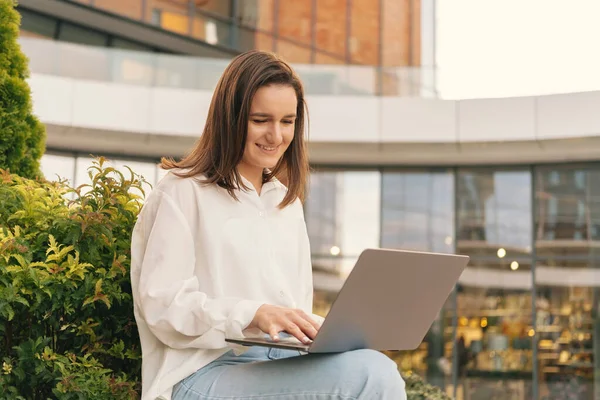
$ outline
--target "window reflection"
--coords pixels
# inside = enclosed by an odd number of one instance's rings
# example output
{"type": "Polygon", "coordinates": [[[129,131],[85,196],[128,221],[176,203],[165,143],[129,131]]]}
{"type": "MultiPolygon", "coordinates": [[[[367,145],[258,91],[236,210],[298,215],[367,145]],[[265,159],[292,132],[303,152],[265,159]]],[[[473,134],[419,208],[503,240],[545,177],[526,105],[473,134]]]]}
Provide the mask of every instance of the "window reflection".
{"type": "Polygon", "coordinates": [[[536,192],[536,250],[539,260],[536,265],[537,301],[537,330],[539,334],[540,396],[565,396],[569,393],[576,393],[580,399],[594,399],[594,371],[598,370],[600,346],[600,324],[598,318],[598,303],[600,299],[600,256],[598,252],[600,212],[600,167],[589,167],[563,166],[565,167],[537,168],[535,172],[536,192]]]}
{"type": "MultiPolygon", "coordinates": [[[[382,210],[381,247],[425,251],[454,253],[454,177],[450,171],[431,172],[415,171],[384,171],[382,179],[382,210]]],[[[452,295],[446,304],[419,347],[414,351],[399,352],[390,354],[404,372],[413,371],[424,377],[432,384],[448,389],[451,382],[453,326],[452,321],[454,314],[452,307],[452,295]]]]}
{"type": "Polygon", "coordinates": [[[312,174],[308,198],[305,206],[308,230],[311,241],[311,250],[313,254],[313,265],[316,269],[320,269],[345,275],[349,273],[360,253],[367,247],[378,247],[379,243],[380,175],[378,171],[321,171],[312,174]]]}
{"type": "Polygon", "coordinates": [[[378,247],[379,242],[380,206],[380,175],[378,171],[343,171],[324,170],[311,173],[309,192],[305,207],[305,216],[311,247],[315,285],[314,312],[319,315],[325,316],[343,283],[343,281],[354,265],[361,252],[368,247],[378,247]]]}
{"type": "Polygon", "coordinates": [[[532,320],[531,273],[532,208],[531,195],[531,176],[528,170],[465,169],[457,172],[457,252],[471,256],[469,267],[461,277],[457,297],[457,313],[458,317],[457,338],[459,385],[457,393],[467,393],[474,399],[493,397],[522,399],[531,397],[533,364],[532,337],[536,334],[532,320]]]}
{"type": "Polygon", "coordinates": [[[41,165],[42,172],[47,180],[51,181],[66,180],[71,186],[73,183],[75,169],[75,161],[72,156],[58,155],[46,153],[42,156],[41,165]]]}
{"type": "Polygon", "coordinates": [[[449,172],[432,173],[422,172],[385,172],[383,176],[382,229],[382,239],[381,243],[383,247],[442,252],[453,252],[454,230],[454,216],[453,175],[449,172]]]}

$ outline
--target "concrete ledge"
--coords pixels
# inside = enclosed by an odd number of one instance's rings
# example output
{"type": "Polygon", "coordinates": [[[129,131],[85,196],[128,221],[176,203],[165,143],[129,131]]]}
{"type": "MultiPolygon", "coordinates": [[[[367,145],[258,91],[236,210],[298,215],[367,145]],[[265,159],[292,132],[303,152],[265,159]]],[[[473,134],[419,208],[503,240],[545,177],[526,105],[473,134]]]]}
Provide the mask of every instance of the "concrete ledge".
{"type": "MultiPolygon", "coordinates": [[[[423,167],[465,165],[498,165],[552,163],[580,161],[596,161],[600,159],[600,137],[578,138],[528,141],[469,143],[345,143],[309,142],[309,153],[312,164],[338,166],[419,166],[423,167]]],[[[47,145],[48,149],[98,154],[108,154],[149,158],[158,158],[162,156],[181,156],[191,149],[196,141],[196,137],[177,135],[166,135],[105,130],[47,124],[47,145]]]]}

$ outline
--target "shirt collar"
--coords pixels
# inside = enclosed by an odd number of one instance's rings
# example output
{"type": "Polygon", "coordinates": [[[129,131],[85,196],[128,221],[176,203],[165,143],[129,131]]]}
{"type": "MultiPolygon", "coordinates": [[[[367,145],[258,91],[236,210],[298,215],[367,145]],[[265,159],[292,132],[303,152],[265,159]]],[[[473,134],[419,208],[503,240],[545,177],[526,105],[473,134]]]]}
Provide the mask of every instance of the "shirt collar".
{"type": "MultiPolygon", "coordinates": [[[[261,191],[261,195],[270,191],[274,189],[281,188],[285,188],[285,187],[276,177],[272,177],[270,181],[268,182],[263,183],[263,185],[261,191]]],[[[249,189],[254,190],[254,186],[253,185],[250,181],[240,174],[241,179],[243,184],[249,188],[249,189]]]]}

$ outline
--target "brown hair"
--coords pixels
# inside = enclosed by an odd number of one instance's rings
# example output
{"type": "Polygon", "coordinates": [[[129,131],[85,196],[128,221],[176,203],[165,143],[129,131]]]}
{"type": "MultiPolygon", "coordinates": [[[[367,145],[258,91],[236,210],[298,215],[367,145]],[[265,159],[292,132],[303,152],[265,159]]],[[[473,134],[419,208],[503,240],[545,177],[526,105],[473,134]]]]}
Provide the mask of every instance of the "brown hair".
{"type": "Polygon", "coordinates": [[[192,177],[202,174],[206,178],[201,182],[216,184],[226,189],[231,196],[237,200],[234,190],[239,188],[250,189],[242,182],[237,166],[242,159],[246,143],[248,122],[251,104],[256,91],[261,87],[274,84],[291,86],[296,92],[297,104],[294,138],[274,170],[263,173],[263,183],[278,177],[288,188],[287,194],[278,207],[282,208],[294,202],[298,198],[304,202],[309,168],[304,134],[305,118],[307,114],[302,83],[294,71],[287,63],[270,53],[253,50],[238,56],[228,65],[220,79],[213,95],[203,133],[192,151],[181,160],[177,162],[170,158],[162,158],[161,167],[168,170],[177,168],[188,169],[184,172],[173,172],[179,177],[192,177]]]}

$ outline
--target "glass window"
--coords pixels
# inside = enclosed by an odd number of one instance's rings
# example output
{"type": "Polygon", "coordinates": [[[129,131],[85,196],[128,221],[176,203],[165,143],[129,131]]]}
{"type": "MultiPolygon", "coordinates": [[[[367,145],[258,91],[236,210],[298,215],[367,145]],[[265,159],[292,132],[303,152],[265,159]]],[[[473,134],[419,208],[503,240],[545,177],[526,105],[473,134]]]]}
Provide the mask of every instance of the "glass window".
{"type": "Polygon", "coordinates": [[[190,29],[189,16],[185,13],[163,10],[155,9],[152,11],[153,19],[158,19],[160,22],[160,27],[166,30],[178,33],[184,35],[189,34],[190,29]]]}
{"type": "Polygon", "coordinates": [[[454,252],[454,182],[453,175],[449,172],[390,172],[383,173],[382,204],[382,239],[381,243],[383,247],[409,249],[425,251],[446,252],[454,252]]]}
{"type": "MultiPolygon", "coordinates": [[[[243,1],[238,1],[238,19],[242,25],[254,28],[259,26],[259,17],[267,15],[272,16],[273,6],[273,0],[245,0],[243,1]]],[[[272,17],[270,23],[272,26],[272,17]]],[[[272,29],[264,29],[269,31],[272,29]]]]}
{"type": "Polygon", "coordinates": [[[464,169],[457,172],[457,252],[471,256],[469,266],[460,279],[457,296],[457,339],[459,385],[457,392],[468,392],[473,399],[486,398],[531,398],[533,359],[532,338],[535,334],[532,318],[531,244],[532,240],[532,225],[531,176],[529,170],[464,169]]]}
{"type": "Polygon", "coordinates": [[[19,7],[18,10],[21,16],[21,34],[25,36],[42,37],[53,38],[55,34],[57,21],[51,17],[45,16],[23,8],[19,7]]]}
{"type": "Polygon", "coordinates": [[[41,165],[42,172],[47,180],[52,181],[57,181],[66,179],[71,186],[74,180],[75,166],[75,157],[68,155],[58,155],[46,153],[42,156],[41,165]]]}
{"type": "Polygon", "coordinates": [[[311,243],[311,249],[313,256],[313,266],[318,269],[338,273],[342,276],[347,275],[364,248],[371,247],[379,247],[379,232],[380,216],[379,212],[380,196],[380,175],[378,171],[320,171],[312,174],[310,184],[309,195],[305,207],[307,227],[311,243]]]}
{"type": "Polygon", "coordinates": [[[538,336],[540,398],[551,395],[565,397],[574,392],[582,399],[595,398],[595,391],[599,390],[594,373],[599,368],[600,344],[598,305],[600,298],[600,254],[598,245],[600,237],[600,166],[536,167],[535,174],[536,202],[535,218],[536,224],[536,252],[537,316],[536,321],[538,336]]]}
{"type": "Polygon", "coordinates": [[[106,34],[76,25],[64,22],[62,22],[59,31],[59,40],[86,45],[99,46],[106,46],[108,37],[106,34]]]}
{"type": "Polygon", "coordinates": [[[209,16],[198,13],[196,13],[193,19],[192,37],[199,39],[213,45],[219,45],[225,47],[235,47],[237,46],[235,42],[239,37],[232,37],[232,23],[224,20],[213,18],[209,16]]]}
{"type": "MultiPolygon", "coordinates": [[[[381,246],[387,248],[454,253],[454,175],[448,171],[433,172],[413,171],[390,171],[384,171],[382,178],[382,211],[381,246]]],[[[445,306],[421,344],[416,350],[389,354],[403,371],[414,371],[423,377],[431,384],[449,390],[451,383],[453,323],[454,312],[451,295],[445,306]]]]}

